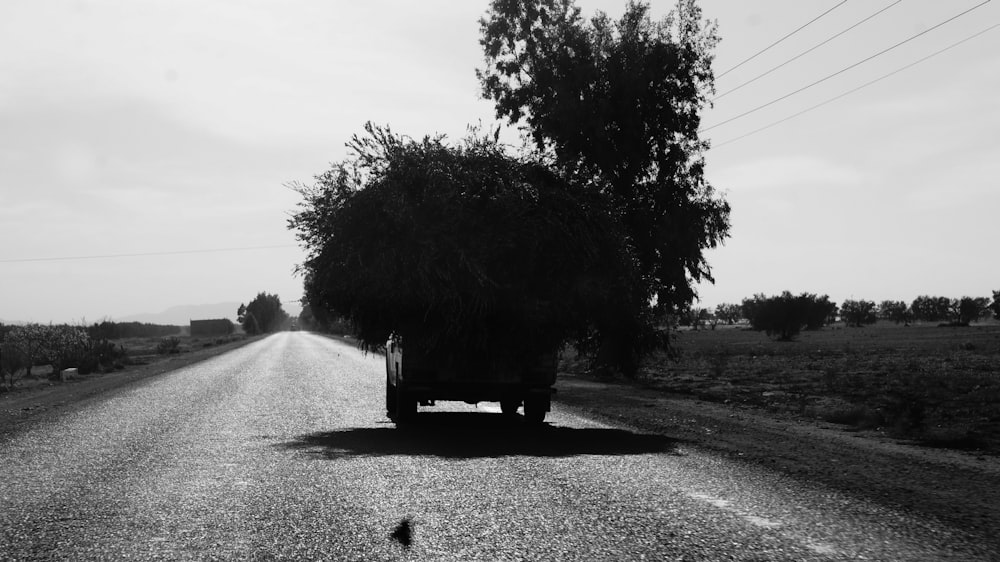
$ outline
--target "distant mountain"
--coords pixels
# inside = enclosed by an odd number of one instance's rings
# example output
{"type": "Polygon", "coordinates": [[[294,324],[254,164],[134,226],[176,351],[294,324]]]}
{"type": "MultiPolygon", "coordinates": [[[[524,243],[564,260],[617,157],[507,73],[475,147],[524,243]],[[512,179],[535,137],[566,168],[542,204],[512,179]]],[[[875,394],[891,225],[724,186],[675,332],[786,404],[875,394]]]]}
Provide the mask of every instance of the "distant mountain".
{"type": "MultiPolygon", "coordinates": [[[[234,322],[237,322],[237,311],[241,303],[236,301],[220,303],[197,305],[185,305],[175,306],[158,313],[145,313],[113,318],[117,322],[138,322],[165,325],[187,326],[191,320],[228,318],[234,322]]],[[[297,316],[302,309],[296,301],[295,303],[283,303],[283,309],[292,316],[297,316]]]]}
{"type": "Polygon", "coordinates": [[[171,307],[159,313],[145,313],[113,318],[117,322],[136,322],[166,325],[172,325],[187,326],[191,320],[229,318],[235,323],[237,319],[237,312],[240,302],[226,302],[222,303],[197,305],[184,305],[171,307]]]}

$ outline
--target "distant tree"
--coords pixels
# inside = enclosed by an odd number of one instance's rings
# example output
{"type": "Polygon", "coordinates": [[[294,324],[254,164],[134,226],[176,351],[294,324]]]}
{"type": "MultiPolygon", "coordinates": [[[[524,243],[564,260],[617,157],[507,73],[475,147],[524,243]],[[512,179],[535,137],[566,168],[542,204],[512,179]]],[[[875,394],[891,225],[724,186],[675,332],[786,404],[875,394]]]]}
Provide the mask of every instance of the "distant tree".
{"type": "Polygon", "coordinates": [[[874,324],[877,320],[877,307],[873,301],[859,300],[845,300],[840,307],[840,315],[848,326],[860,327],[867,324],[874,324]]]}
{"type": "Polygon", "coordinates": [[[13,330],[14,326],[6,326],[0,322],[0,380],[8,390],[12,388],[20,377],[21,370],[28,366],[28,361],[20,349],[13,344],[8,338],[9,333],[13,330]]]}
{"type": "MultiPolygon", "coordinates": [[[[711,324],[713,320],[713,316],[707,308],[699,307],[690,307],[682,312],[679,318],[681,326],[688,326],[697,331],[706,324],[711,324]]],[[[712,326],[714,330],[714,324],[712,326]]]]}
{"type": "Polygon", "coordinates": [[[952,321],[963,325],[967,325],[983,316],[985,311],[989,310],[990,302],[988,298],[982,297],[970,297],[966,296],[959,299],[955,299],[952,303],[952,321]]]}
{"type": "Polygon", "coordinates": [[[78,326],[61,325],[57,326],[50,326],[46,348],[46,359],[53,367],[56,372],[69,367],[78,367],[80,362],[85,360],[91,347],[91,341],[86,328],[78,326]]]}
{"type": "Polygon", "coordinates": [[[754,319],[758,317],[761,307],[768,297],[762,293],[758,293],[752,297],[743,299],[740,306],[742,317],[748,320],[753,328],[754,325],[754,319]]]}
{"type": "Polygon", "coordinates": [[[260,292],[248,305],[241,304],[238,310],[238,319],[242,325],[245,332],[252,335],[273,332],[283,329],[290,316],[283,310],[280,300],[277,295],[260,292]]]}
{"type": "Polygon", "coordinates": [[[759,295],[743,303],[748,305],[744,309],[752,314],[749,318],[752,329],[764,331],[771,336],[783,341],[792,341],[807,324],[807,304],[805,300],[794,296],[788,291],[784,291],[781,295],[770,297],[759,295]]]}
{"type": "Polygon", "coordinates": [[[884,300],[877,306],[877,314],[879,319],[891,321],[897,324],[909,322],[911,314],[908,305],[903,301],[884,300]]]}
{"type": "Polygon", "coordinates": [[[730,325],[737,323],[743,318],[743,314],[741,305],[733,303],[722,303],[717,305],[715,311],[715,316],[730,325]]]}
{"type": "Polygon", "coordinates": [[[152,338],[178,334],[181,330],[180,326],[172,325],[163,325],[135,322],[115,322],[108,320],[104,320],[99,323],[92,324],[87,330],[91,338],[97,340],[109,340],[129,338],[152,338]]]}
{"type": "Polygon", "coordinates": [[[994,318],[1000,319],[1000,290],[995,290],[997,291],[993,291],[993,298],[992,302],[989,307],[993,314],[994,318]]]}
{"type": "Polygon", "coordinates": [[[788,290],[778,296],[768,297],[762,294],[743,300],[740,308],[744,317],[750,322],[752,328],[765,331],[770,335],[775,335],[782,340],[790,340],[797,336],[801,330],[816,330],[829,323],[836,314],[837,305],[829,300],[828,295],[818,296],[807,292],[794,297],[788,290]]]}
{"type": "Polygon", "coordinates": [[[298,317],[298,324],[300,329],[305,330],[309,330],[320,331],[316,317],[313,313],[312,308],[307,302],[303,301],[302,308],[298,317]]]}
{"type": "Polygon", "coordinates": [[[818,296],[810,293],[803,293],[798,298],[805,312],[805,330],[817,330],[831,322],[836,315],[838,308],[837,304],[830,301],[827,295],[818,296]]]}
{"type": "Polygon", "coordinates": [[[951,299],[944,297],[935,297],[923,295],[916,298],[911,304],[910,308],[914,319],[919,321],[936,322],[946,321],[952,318],[952,303],[951,299]]]}
{"type": "Polygon", "coordinates": [[[13,327],[7,335],[5,340],[12,355],[19,355],[23,360],[26,371],[25,376],[32,377],[32,367],[38,364],[44,365],[51,354],[50,346],[52,327],[33,323],[13,327]]]}
{"type": "Polygon", "coordinates": [[[647,3],[629,2],[618,22],[600,12],[585,20],[572,0],[494,0],[480,23],[486,66],[477,72],[485,97],[494,100],[497,117],[524,123],[537,152],[546,156],[560,173],[584,189],[601,194],[624,235],[622,253],[635,266],[615,314],[597,323],[597,366],[634,372],[640,355],[659,342],[653,329],[657,318],[682,313],[696,297],[695,282],[713,279],[703,250],[717,246],[728,236],[730,207],[704,178],[704,153],[708,144],[699,138],[701,109],[708,105],[715,86],[711,63],[718,38],[714,24],[703,20],[695,0],[680,0],[676,11],[662,21],[652,21],[647,3]]]}

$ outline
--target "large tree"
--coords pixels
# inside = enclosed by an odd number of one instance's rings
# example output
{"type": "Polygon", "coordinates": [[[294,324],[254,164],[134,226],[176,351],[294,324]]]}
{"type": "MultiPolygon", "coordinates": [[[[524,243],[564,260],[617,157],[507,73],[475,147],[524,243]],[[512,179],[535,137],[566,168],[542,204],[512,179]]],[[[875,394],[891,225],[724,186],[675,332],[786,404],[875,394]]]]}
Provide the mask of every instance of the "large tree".
{"type": "Polygon", "coordinates": [[[289,315],[284,311],[278,295],[261,292],[246,305],[241,304],[238,310],[238,320],[246,333],[253,335],[257,334],[274,332],[284,328],[289,319],[289,315]]]}
{"type": "Polygon", "coordinates": [[[486,66],[478,72],[484,95],[495,102],[497,117],[523,123],[536,149],[550,159],[555,168],[579,187],[602,195],[623,232],[625,257],[635,265],[622,306],[608,312],[597,326],[600,345],[596,361],[601,365],[633,372],[638,356],[657,340],[649,337],[656,317],[685,310],[696,296],[694,284],[700,280],[714,281],[703,251],[720,243],[728,236],[730,208],[705,179],[703,154],[709,144],[699,138],[700,113],[713,91],[712,52],[718,40],[714,25],[701,19],[701,12],[694,0],[679,1],[677,9],[661,21],[651,20],[648,4],[629,2],[621,19],[615,22],[602,12],[586,22],[572,0],[495,0],[480,23],[486,66]]]}

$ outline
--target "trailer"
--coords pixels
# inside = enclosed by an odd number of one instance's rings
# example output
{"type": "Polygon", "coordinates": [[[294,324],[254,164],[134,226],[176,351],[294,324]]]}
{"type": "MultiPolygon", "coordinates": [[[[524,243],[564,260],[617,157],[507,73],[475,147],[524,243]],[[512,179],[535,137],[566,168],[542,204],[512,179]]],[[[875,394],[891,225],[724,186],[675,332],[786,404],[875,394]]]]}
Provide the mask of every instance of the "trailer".
{"type": "Polygon", "coordinates": [[[386,393],[385,404],[388,417],[399,426],[413,420],[418,411],[418,406],[434,406],[436,401],[461,401],[472,404],[480,402],[498,402],[504,415],[514,418],[522,404],[525,421],[533,425],[541,425],[550,409],[557,369],[558,355],[556,350],[541,354],[515,367],[476,357],[459,360],[445,360],[428,356],[419,345],[408,346],[404,355],[403,337],[394,333],[386,343],[386,393]]]}

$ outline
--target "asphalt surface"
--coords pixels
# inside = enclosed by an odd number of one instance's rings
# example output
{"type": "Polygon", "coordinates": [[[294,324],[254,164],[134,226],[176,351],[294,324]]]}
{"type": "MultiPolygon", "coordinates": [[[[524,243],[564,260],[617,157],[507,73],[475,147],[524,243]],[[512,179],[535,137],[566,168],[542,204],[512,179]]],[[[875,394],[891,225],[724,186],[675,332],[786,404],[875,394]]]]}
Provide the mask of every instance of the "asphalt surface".
{"type": "Polygon", "coordinates": [[[502,418],[496,405],[449,403],[422,409],[416,426],[398,430],[384,417],[382,357],[364,354],[348,344],[304,332],[278,334],[206,361],[93,398],[37,420],[0,440],[0,560],[120,560],[246,559],[419,560],[989,560],[993,556],[954,531],[829,488],[707,451],[671,437],[598,422],[557,403],[541,430],[502,418]]]}

